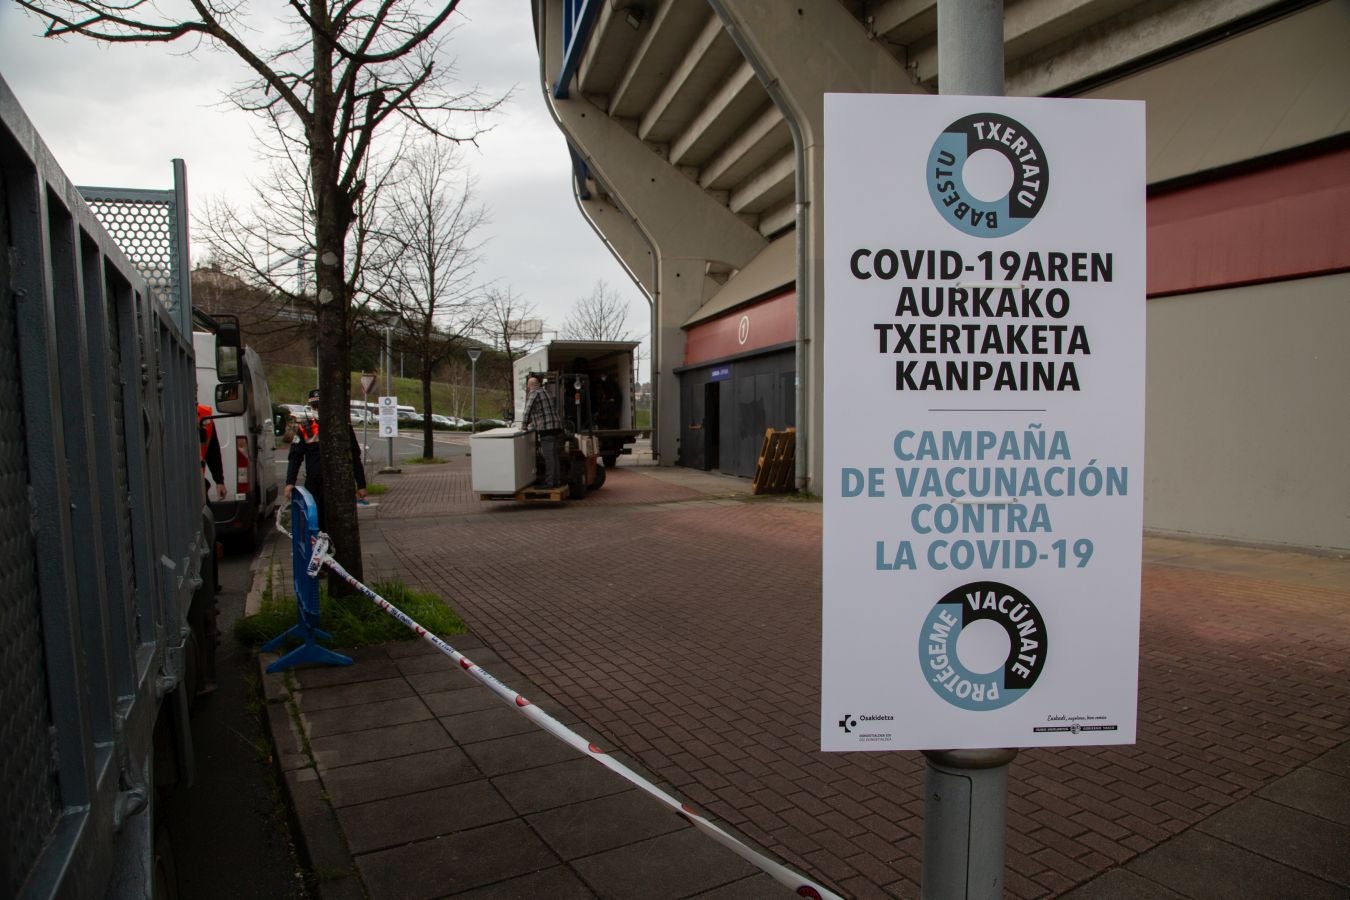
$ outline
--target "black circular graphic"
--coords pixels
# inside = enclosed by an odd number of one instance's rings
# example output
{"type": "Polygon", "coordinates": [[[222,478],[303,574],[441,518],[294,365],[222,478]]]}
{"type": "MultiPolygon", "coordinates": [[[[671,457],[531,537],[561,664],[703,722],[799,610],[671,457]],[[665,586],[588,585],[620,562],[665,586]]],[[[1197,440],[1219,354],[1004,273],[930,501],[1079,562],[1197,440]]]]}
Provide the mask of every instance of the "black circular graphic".
{"type": "Polygon", "coordinates": [[[932,201],[939,212],[950,224],[969,235],[990,238],[1007,236],[1021,229],[1035,217],[1044,204],[1049,185],[1049,166],[1043,148],[1034,134],[1019,122],[1009,117],[992,113],[979,113],[956,120],[943,131],[930,150],[926,180],[932,201]],[[973,196],[964,181],[963,172],[967,160],[980,150],[992,150],[1003,156],[1013,168],[1013,184],[1005,195],[992,201],[983,201],[973,196]]]}
{"type": "Polygon", "coordinates": [[[919,641],[919,656],[922,669],[931,688],[948,703],[966,710],[993,710],[1009,705],[1025,694],[1035,683],[1044,669],[1048,648],[1048,639],[1044,618],[1033,602],[1019,590],[1001,582],[981,581],[966,584],[952,590],[936,603],[925,620],[919,641]],[[990,673],[975,673],[961,663],[956,646],[961,630],[978,620],[990,620],[1002,627],[1009,639],[1009,653],[1003,664],[990,673]]]}

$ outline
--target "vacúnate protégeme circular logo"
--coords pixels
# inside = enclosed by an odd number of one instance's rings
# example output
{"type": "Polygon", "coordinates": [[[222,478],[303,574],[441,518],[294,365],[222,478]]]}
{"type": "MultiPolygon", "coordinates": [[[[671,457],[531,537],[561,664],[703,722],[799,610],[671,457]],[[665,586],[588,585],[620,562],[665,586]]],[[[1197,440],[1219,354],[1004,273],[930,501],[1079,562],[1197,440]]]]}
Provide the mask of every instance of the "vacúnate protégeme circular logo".
{"type": "Polygon", "coordinates": [[[966,234],[986,238],[1004,237],[1020,230],[1036,216],[1044,203],[1049,183],[1048,161],[1039,140],[1022,124],[1006,116],[992,113],[979,113],[956,120],[939,135],[929,154],[926,181],[934,206],[947,222],[966,234]],[[979,199],[967,183],[966,163],[977,153],[985,150],[997,152],[1012,168],[1012,184],[1002,196],[992,199],[979,199]]]}
{"type": "Polygon", "coordinates": [[[1001,582],[982,581],[965,584],[949,592],[936,603],[925,619],[919,639],[919,659],[925,679],[939,697],[958,708],[976,711],[997,709],[1013,703],[1032,688],[1045,666],[1048,642],[1044,618],[1031,600],[1019,590],[1001,582]],[[1008,639],[1006,659],[986,672],[974,671],[962,662],[958,645],[962,632],[976,622],[989,621],[1002,628],[1008,639]]]}

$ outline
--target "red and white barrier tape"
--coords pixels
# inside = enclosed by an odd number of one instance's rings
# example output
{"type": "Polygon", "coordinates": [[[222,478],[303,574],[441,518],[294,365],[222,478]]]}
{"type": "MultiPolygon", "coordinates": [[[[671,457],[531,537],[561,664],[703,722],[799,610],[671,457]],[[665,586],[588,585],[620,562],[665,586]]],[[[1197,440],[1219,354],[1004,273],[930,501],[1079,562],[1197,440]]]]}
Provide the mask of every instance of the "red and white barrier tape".
{"type": "Polygon", "coordinates": [[[680,801],[567,727],[487,672],[347,572],[331,555],[329,537],[321,532],[316,538],[309,566],[309,574],[316,577],[320,567],[327,566],[355,589],[450,658],[468,674],[476,678],[503,700],[550,734],[619,775],[685,818],[699,830],[801,896],[818,900],[844,900],[840,896],[761,854],[711,822],[687,804],[680,801]]]}

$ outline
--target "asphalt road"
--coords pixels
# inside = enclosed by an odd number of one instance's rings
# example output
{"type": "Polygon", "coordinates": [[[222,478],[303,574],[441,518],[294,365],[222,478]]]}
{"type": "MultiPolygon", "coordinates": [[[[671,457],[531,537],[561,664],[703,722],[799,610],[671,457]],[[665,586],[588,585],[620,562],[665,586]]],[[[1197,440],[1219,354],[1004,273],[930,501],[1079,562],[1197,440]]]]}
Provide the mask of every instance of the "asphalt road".
{"type": "Polygon", "coordinates": [[[200,698],[192,718],[197,781],[189,788],[177,788],[160,806],[167,827],[181,900],[300,900],[309,897],[290,834],[286,802],[268,756],[270,748],[260,716],[258,676],[251,652],[234,642],[233,626],[241,615],[251,579],[252,554],[234,550],[222,561],[219,627],[223,638],[217,656],[217,691],[200,698]]]}

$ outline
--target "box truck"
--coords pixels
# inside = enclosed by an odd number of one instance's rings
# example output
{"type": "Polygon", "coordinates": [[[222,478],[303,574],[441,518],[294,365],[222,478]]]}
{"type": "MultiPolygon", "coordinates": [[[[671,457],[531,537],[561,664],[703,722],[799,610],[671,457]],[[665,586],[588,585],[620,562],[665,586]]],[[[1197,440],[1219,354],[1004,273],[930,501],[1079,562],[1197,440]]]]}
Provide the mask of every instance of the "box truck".
{"type": "Polygon", "coordinates": [[[644,433],[636,427],[636,384],[634,368],[634,354],[639,341],[581,341],[559,340],[547,343],[516,360],[513,365],[513,379],[515,422],[522,420],[525,400],[525,381],[530,374],[539,374],[556,386],[562,399],[559,409],[569,432],[594,438],[598,454],[606,467],[614,468],[620,455],[631,454],[633,444],[644,433]]]}

